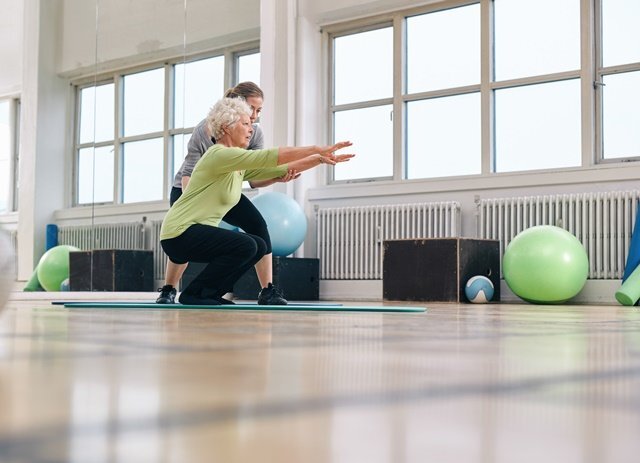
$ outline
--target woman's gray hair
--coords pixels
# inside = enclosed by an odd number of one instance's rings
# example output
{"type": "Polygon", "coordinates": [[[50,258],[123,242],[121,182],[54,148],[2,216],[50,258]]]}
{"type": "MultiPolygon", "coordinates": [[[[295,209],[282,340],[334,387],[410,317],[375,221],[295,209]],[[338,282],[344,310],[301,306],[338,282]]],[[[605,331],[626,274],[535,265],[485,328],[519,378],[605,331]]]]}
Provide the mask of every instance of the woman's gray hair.
{"type": "Polygon", "coordinates": [[[251,117],[252,111],[249,105],[241,98],[221,98],[211,109],[207,117],[207,124],[211,134],[217,140],[224,135],[224,128],[233,126],[238,121],[243,113],[251,117]]]}

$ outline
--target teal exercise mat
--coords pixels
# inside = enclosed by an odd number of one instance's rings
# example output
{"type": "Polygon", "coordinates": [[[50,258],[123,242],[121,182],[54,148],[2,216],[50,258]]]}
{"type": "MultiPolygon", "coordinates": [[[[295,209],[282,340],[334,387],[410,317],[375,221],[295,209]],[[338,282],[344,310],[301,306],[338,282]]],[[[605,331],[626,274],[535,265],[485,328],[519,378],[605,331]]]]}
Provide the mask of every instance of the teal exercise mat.
{"type": "Polygon", "coordinates": [[[298,304],[280,305],[235,304],[233,305],[196,305],[174,304],[141,303],[121,302],[106,303],[84,302],[68,302],[64,304],[64,308],[86,308],[109,309],[151,309],[178,310],[187,309],[210,310],[242,310],[265,311],[323,311],[346,312],[423,312],[427,309],[423,307],[401,306],[364,306],[360,305],[348,306],[322,305],[302,305],[298,304]]]}
{"type": "MultiPolygon", "coordinates": [[[[178,303],[172,304],[159,304],[152,302],[147,302],[142,300],[124,301],[89,300],[79,301],[81,300],[70,300],[66,301],[52,301],[51,305],[84,304],[106,305],[110,306],[114,304],[141,304],[168,305],[175,305],[179,306],[182,305],[178,303]]],[[[339,303],[309,302],[290,302],[291,305],[300,306],[316,306],[339,307],[344,305],[339,303]]],[[[253,306],[258,305],[257,302],[246,301],[248,302],[242,302],[241,305],[249,305],[253,306]]]]}

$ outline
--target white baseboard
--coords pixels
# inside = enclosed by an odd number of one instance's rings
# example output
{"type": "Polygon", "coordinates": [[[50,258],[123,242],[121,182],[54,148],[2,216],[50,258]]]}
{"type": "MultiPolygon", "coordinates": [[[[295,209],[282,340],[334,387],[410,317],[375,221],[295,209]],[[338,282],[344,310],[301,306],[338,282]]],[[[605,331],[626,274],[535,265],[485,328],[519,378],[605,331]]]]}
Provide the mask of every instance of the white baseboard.
{"type": "MultiPolygon", "coordinates": [[[[327,300],[380,301],[383,299],[382,280],[320,280],[320,300],[327,300]]],[[[588,280],[583,290],[570,302],[584,304],[600,304],[617,305],[618,303],[615,299],[615,292],[620,288],[621,280],[588,280]]],[[[513,293],[506,284],[504,280],[500,280],[501,302],[522,302],[522,300],[513,293]]]]}

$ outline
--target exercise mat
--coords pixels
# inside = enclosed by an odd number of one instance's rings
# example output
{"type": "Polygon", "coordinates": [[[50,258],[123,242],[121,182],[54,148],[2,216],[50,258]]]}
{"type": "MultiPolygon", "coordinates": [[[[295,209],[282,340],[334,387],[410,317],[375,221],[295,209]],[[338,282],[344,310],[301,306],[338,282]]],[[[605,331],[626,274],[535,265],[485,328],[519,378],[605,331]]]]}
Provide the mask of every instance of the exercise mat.
{"type": "Polygon", "coordinates": [[[343,305],[339,306],[333,305],[303,305],[299,304],[279,305],[258,305],[254,303],[245,304],[241,303],[237,303],[232,305],[202,305],[168,304],[120,302],[68,302],[64,303],[64,308],[84,308],[107,309],[142,309],[181,310],[186,309],[209,310],[242,310],[265,311],[324,311],[347,312],[423,312],[427,309],[425,307],[403,306],[387,306],[343,305]]]}
{"type": "MultiPolygon", "coordinates": [[[[151,301],[140,300],[120,301],[96,300],[80,300],[52,301],[51,305],[59,305],[76,304],[80,303],[85,304],[98,304],[102,305],[123,304],[149,304],[174,306],[178,306],[182,305],[178,303],[170,304],[158,304],[151,301]]],[[[290,302],[291,305],[302,306],[316,306],[339,307],[344,305],[339,303],[311,302],[290,302]]],[[[259,305],[254,301],[242,301],[235,304],[248,305],[253,305],[251,306],[259,305]]]]}

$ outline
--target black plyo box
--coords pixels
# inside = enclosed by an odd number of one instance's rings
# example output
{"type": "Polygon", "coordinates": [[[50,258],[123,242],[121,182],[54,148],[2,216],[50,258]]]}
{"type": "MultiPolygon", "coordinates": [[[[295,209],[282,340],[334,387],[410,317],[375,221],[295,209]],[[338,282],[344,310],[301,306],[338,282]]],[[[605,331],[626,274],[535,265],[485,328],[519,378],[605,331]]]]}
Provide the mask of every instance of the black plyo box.
{"type": "Polygon", "coordinates": [[[154,291],[153,262],[153,252],[144,250],[128,250],[110,249],[108,250],[78,251],[69,253],[70,291],[118,291],[133,292],[154,291]]]}
{"type": "Polygon", "coordinates": [[[468,279],[477,275],[487,276],[495,286],[492,301],[500,301],[500,264],[499,241],[467,238],[433,238],[427,239],[390,240],[383,242],[383,299],[388,300],[434,302],[467,302],[465,294],[465,285],[468,279]]]}
{"type": "MultiPolygon", "coordinates": [[[[273,283],[282,290],[286,299],[293,301],[312,301],[319,300],[319,259],[313,258],[273,257],[273,283]]],[[[261,288],[254,268],[250,268],[234,285],[234,296],[241,299],[256,300],[261,288]]],[[[185,287],[207,264],[195,263],[190,263],[182,278],[181,288],[185,287]]]]}

